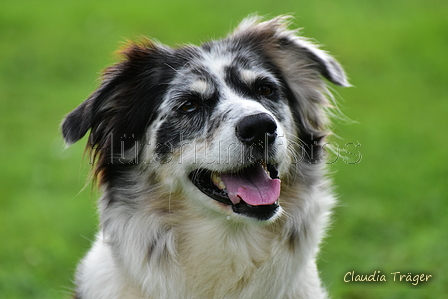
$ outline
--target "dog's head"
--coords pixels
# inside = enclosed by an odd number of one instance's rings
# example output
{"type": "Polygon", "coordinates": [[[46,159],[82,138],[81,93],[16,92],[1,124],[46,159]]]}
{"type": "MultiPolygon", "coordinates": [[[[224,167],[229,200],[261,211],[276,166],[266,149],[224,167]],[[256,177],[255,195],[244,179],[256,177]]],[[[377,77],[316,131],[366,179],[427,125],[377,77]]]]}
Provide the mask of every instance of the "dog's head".
{"type": "Polygon", "coordinates": [[[62,132],[68,145],[77,141],[90,131],[88,146],[96,160],[95,173],[105,190],[120,190],[140,187],[135,192],[142,192],[142,185],[154,186],[168,198],[171,193],[178,193],[191,204],[212,209],[226,216],[236,215],[240,219],[254,218],[260,220],[274,219],[281,209],[282,188],[290,184],[295,173],[309,170],[296,168],[305,163],[314,164],[324,137],[328,134],[326,108],[330,105],[323,77],[338,85],[348,86],[344,72],[337,62],[325,52],[287,28],[287,17],[281,17],[265,22],[254,16],[242,22],[235,32],[224,39],[203,44],[199,47],[189,46],[173,49],[148,41],[128,45],[122,52],[123,60],[105,70],[100,87],[84,102],[67,116],[62,125],[62,132]]]}

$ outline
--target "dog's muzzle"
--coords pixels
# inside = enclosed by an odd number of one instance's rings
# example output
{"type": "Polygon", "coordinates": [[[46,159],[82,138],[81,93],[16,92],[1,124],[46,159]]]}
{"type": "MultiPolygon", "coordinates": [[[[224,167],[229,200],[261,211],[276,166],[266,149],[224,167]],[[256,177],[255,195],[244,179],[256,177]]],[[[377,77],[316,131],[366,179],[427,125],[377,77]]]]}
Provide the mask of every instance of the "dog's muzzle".
{"type": "Polygon", "coordinates": [[[227,170],[221,172],[200,168],[190,173],[190,179],[198,189],[211,198],[223,204],[231,205],[233,212],[261,220],[267,220],[274,216],[279,209],[278,200],[280,193],[281,182],[278,174],[276,161],[269,157],[269,147],[273,146],[277,137],[277,125],[273,117],[266,113],[261,113],[243,117],[235,126],[235,133],[238,139],[247,150],[250,155],[246,162],[233,169],[227,170]]]}

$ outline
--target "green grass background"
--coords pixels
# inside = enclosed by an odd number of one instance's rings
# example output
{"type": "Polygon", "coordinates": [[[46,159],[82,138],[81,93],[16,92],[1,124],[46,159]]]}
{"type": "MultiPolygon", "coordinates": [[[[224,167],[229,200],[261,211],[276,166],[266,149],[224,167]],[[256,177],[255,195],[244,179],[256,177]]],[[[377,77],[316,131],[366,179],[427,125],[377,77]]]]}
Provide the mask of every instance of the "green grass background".
{"type": "Polygon", "coordinates": [[[342,138],[334,139],[343,149],[346,143],[360,143],[359,147],[348,146],[353,153],[363,155],[358,164],[347,164],[339,160],[331,166],[341,204],[336,210],[332,228],[322,247],[319,265],[321,275],[333,298],[448,298],[448,136],[448,0],[338,0],[294,0],[208,1],[190,0],[136,1],[1,0],[0,9],[0,298],[68,298],[75,265],[88,248],[97,227],[95,202],[98,195],[89,185],[84,189],[89,169],[88,159],[83,159],[83,141],[65,150],[59,131],[59,124],[63,116],[85,99],[97,86],[97,73],[117,59],[112,53],[127,39],[147,35],[168,44],[197,43],[224,36],[245,16],[254,12],[269,16],[292,12],[296,17],[294,26],[305,28],[302,33],[321,42],[345,67],[354,87],[349,89],[334,88],[343,111],[355,124],[335,122],[335,132],[342,138]],[[417,286],[390,281],[379,283],[345,283],[342,276],[349,271],[365,274],[395,272],[432,274],[433,279],[417,286]]]}

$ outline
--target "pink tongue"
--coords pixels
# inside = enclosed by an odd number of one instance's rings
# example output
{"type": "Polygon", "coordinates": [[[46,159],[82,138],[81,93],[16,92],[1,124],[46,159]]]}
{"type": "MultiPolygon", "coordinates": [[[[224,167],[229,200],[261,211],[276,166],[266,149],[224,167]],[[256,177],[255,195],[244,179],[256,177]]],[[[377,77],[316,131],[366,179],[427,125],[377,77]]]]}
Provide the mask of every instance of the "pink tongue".
{"type": "Polygon", "coordinates": [[[279,199],[281,181],[278,179],[271,179],[267,173],[265,172],[260,164],[258,164],[240,173],[222,173],[220,175],[225,184],[228,195],[233,204],[236,204],[243,200],[248,204],[253,206],[264,205],[269,205],[274,203],[279,199]]]}

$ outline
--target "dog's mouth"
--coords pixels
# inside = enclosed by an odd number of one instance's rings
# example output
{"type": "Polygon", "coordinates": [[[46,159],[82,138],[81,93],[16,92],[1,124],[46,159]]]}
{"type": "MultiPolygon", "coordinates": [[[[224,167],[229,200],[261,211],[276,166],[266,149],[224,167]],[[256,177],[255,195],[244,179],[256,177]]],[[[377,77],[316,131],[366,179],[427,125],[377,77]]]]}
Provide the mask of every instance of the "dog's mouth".
{"type": "Polygon", "coordinates": [[[280,194],[280,188],[281,182],[279,178],[276,165],[260,161],[260,162],[252,164],[236,171],[226,172],[217,172],[201,168],[190,173],[189,178],[198,189],[211,198],[223,204],[231,206],[234,212],[240,214],[260,220],[267,220],[274,216],[279,208],[278,201],[280,194]]]}

